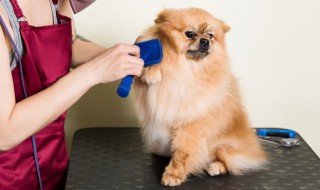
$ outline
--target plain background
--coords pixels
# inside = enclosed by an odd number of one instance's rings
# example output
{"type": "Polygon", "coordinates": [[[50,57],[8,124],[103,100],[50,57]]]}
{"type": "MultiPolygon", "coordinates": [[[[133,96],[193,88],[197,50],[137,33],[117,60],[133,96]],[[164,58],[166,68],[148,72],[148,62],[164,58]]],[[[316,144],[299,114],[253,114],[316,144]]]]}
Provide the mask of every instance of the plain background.
{"type": "MultiPolygon", "coordinates": [[[[143,0],[121,0],[115,1],[99,0],[82,12],[75,16],[78,33],[90,40],[109,48],[117,43],[133,43],[138,36],[148,27],[152,24],[158,12],[165,8],[177,8],[196,7],[205,9],[231,26],[231,30],[227,35],[227,44],[233,71],[239,80],[244,103],[249,115],[253,127],[272,127],[287,128],[296,130],[320,157],[320,49],[320,1],[316,0],[227,0],[143,0]]],[[[117,82],[110,84],[95,86],[69,110],[66,125],[66,133],[70,150],[73,135],[76,130],[86,127],[138,127],[137,114],[133,105],[133,98],[121,99],[116,94],[117,82]]]]}

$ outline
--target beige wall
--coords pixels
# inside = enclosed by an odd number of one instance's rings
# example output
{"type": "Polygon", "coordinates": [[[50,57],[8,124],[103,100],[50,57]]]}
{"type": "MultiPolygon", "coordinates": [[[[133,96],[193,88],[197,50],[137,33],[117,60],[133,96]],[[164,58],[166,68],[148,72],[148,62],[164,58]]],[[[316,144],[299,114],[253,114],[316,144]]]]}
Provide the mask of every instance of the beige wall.
{"type": "MultiPolygon", "coordinates": [[[[320,131],[320,7],[320,1],[316,0],[213,0],[120,0],[116,1],[98,0],[92,6],[75,17],[79,33],[95,42],[108,47],[120,42],[133,43],[136,37],[147,27],[152,24],[156,14],[163,8],[198,7],[205,9],[222,19],[231,26],[231,30],[227,37],[227,43],[232,63],[232,69],[239,79],[245,104],[250,115],[251,121],[254,127],[277,127],[290,128],[298,131],[320,156],[320,146],[318,135],[320,131]]],[[[96,126],[138,126],[132,98],[122,99],[116,96],[116,83],[94,87],[77,103],[69,111],[66,127],[67,137],[70,144],[74,131],[80,128],[96,126]]]]}
{"type": "Polygon", "coordinates": [[[100,85],[93,88],[87,93],[68,111],[65,130],[66,132],[68,146],[70,151],[73,136],[74,132],[79,129],[89,127],[137,127],[138,123],[135,111],[131,97],[124,99],[119,98],[116,93],[118,82],[113,83],[105,85],[100,85]]]}

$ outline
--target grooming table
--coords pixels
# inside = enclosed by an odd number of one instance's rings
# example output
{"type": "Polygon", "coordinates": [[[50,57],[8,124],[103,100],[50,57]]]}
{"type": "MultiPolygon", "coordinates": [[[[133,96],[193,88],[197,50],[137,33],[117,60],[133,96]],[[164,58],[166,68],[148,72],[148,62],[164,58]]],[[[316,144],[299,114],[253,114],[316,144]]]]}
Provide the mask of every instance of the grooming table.
{"type": "Polygon", "coordinates": [[[165,187],[160,184],[161,177],[165,167],[170,162],[169,158],[157,156],[145,151],[138,128],[89,128],[80,130],[75,133],[70,162],[66,186],[67,190],[138,190],[142,189],[151,190],[161,189],[180,190],[260,190],[268,189],[273,190],[292,190],[301,189],[320,190],[320,160],[303,139],[297,134],[302,143],[298,146],[292,147],[281,147],[263,146],[269,156],[269,163],[266,170],[247,174],[243,176],[233,176],[228,174],[219,176],[212,177],[207,175],[200,176],[190,176],[186,182],[179,186],[175,187],[165,187]]]}

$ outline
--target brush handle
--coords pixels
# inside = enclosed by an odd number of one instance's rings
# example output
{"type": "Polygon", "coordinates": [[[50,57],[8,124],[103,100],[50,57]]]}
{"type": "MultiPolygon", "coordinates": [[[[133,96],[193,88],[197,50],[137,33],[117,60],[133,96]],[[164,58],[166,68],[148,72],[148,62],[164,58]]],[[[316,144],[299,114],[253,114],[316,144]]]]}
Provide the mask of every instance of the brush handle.
{"type": "Polygon", "coordinates": [[[117,92],[118,95],[123,98],[127,97],[129,95],[131,88],[134,78],[134,76],[133,75],[129,75],[125,77],[121,80],[121,81],[118,87],[117,92]]]}

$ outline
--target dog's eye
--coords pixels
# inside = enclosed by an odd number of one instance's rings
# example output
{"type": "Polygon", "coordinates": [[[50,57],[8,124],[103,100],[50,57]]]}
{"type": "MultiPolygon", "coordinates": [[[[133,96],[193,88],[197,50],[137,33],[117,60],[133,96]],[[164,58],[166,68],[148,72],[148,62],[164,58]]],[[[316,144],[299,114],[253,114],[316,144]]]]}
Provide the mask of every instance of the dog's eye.
{"type": "Polygon", "coordinates": [[[185,33],[186,37],[191,38],[195,36],[197,34],[195,32],[191,31],[186,31],[185,33]]]}
{"type": "Polygon", "coordinates": [[[214,35],[210,33],[208,34],[210,38],[211,40],[214,36],[214,35]]]}

